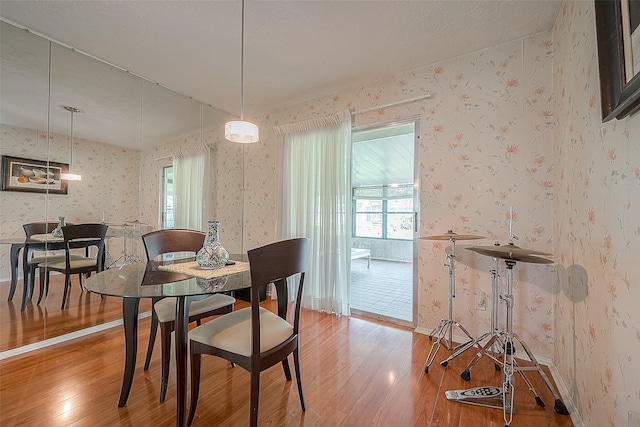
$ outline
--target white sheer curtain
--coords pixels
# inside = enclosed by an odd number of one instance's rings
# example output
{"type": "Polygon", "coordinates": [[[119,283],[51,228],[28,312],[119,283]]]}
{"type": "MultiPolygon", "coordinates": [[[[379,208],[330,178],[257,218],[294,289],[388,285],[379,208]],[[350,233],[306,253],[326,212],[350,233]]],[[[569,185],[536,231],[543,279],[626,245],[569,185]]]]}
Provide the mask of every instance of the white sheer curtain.
{"type": "Polygon", "coordinates": [[[174,179],[174,228],[185,228],[205,231],[207,202],[209,196],[210,168],[210,150],[207,146],[203,146],[193,152],[177,154],[173,159],[174,179]]]}
{"type": "Polygon", "coordinates": [[[280,135],[282,167],[281,186],[279,213],[281,220],[280,238],[307,237],[311,239],[310,259],[305,280],[303,296],[303,306],[314,310],[346,315],[350,315],[349,291],[351,232],[351,130],[350,113],[346,111],[332,116],[276,127],[275,132],[280,135]]]}

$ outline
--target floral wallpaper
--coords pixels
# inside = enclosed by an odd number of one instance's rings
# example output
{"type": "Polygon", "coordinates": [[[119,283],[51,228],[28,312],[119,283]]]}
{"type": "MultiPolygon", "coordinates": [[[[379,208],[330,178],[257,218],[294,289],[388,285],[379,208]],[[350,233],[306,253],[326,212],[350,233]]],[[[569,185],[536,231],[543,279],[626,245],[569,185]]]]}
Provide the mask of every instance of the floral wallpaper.
{"type": "Polygon", "coordinates": [[[556,197],[554,201],[553,250],[558,259],[556,296],[553,309],[555,330],[554,361],[569,389],[580,416],[588,426],[628,426],[629,413],[640,424],[640,290],[640,268],[638,264],[640,249],[640,117],[634,116],[601,124],[600,92],[593,2],[565,1],[553,29],[555,51],[553,68],[555,112],[554,159],[556,197]]]}
{"type": "MultiPolygon", "coordinates": [[[[139,151],[78,138],[74,138],[74,167],[82,176],[82,181],[69,183],[67,195],[31,193],[0,191],[0,237],[5,238],[24,236],[23,223],[48,220],[56,222],[59,216],[64,216],[67,222],[99,222],[118,223],[137,219],[139,210],[139,151]]],[[[0,124],[0,154],[33,159],[45,160],[48,154],[51,161],[69,163],[70,136],[52,134],[49,143],[45,132],[0,124]]],[[[10,245],[0,245],[0,281],[9,280],[11,276],[9,258],[10,245]]],[[[115,239],[107,243],[110,254],[116,260],[122,253],[122,244],[115,239]]]]}

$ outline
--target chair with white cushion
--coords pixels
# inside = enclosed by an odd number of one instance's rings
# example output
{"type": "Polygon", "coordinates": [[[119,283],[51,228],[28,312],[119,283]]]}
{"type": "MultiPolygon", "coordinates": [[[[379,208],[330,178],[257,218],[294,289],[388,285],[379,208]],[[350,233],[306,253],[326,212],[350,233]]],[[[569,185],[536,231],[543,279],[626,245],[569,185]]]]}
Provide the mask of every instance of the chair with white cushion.
{"type": "MultiPolygon", "coordinates": [[[[104,240],[108,227],[106,224],[97,223],[93,224],[88,224],[68,225],[62,228],[63,237],[65,249],[65,260],[47,264],[47,274],[52,271],[65,274],[65,284],[61,308],[64,309],[71,284],[71,276],[74,274],[87,274],[88,276],[93,272],[99,272],[104,270],[104,257],[105,244],[104,240]],[[96,256],[76,256],[70,250],[82,248],[86,250],[92,247],[97,248],[96,256]]],[[[48,279],[47,277],[47,293],[48,291],[48,279]]]]}
{"type": "Polygon", "coordinates": [[[288,355],[292,353],[301,407],[305,409],[300,373],[299,348],[298,338],[301,298],[310,244],[310,239],[300,238],[281,241],[248,251],[251,279],[251,306],[217,318],[195,328],[189,333],[190,343],[191,383],[191,406],[187,424],[191,425],[194,418],[199,394],[201,366],[201,354],[208,354],[218,356],[238,365],[250,372],[251,381],[250,392],[250,426],[255,427],[258,423],[258,408],[261,371],[282,362],[286,381],[292,380],[288,360],[288,355]],[[271,283],[276,286],[278,301],[278,315],[260,306],[259,289],[271,283]],[[287,278],[299,275],[292,324],[286,320],[288,295],[287,286],[287,278]]]}
{"type": "MultiPolygon", "coordinates": [[[[150,334],[144,370],[148,370],[154,346],[158,323],[160,327],[161,335],[162,367],[162,378],[160,396],[161,403],[165,400],[169,376],[171,347],[171,334],[175,329],[176,298],[168,297],[160,299],[154,299],[150,334]]],[[[199,231],[186,229],[161,229],[146,234],[142,236],[148,260],[154,260],[157,256],[173,253],[188,253],[192,256],[203,247],[207,233],[199,231]]],[[[199,326],[201,319],[232,312],[234,308],[235,298],[224,294],[215,294],[191,303],[189,311],[189,322],[196,322],[199,326]]]]}
{"type": "MultiPolygon", "coordinates": [[[[25,273],[24,282],[25,293],[32,293],[34,288],[35,280],[35,273],[36,269],[40,268],[40,293],[37,303],[39,304],[44,294],[45,278],[48,274],[47,269],[48,264],[60,262],[65,260],[65,255],[61,253],[56,254],[52,254],[46,251],[32,251],[27,255],[28,259],[28,269],[25,273]],[[27,292],[27,286],[31,290],[27,292]]],[[[28,240],[35,235],[42,235],[51,233],[57,226],[59,222],[36,222],[23,224],[23,228],[25,232],[26,239],[28,240]]],[[[82,281],[82,275],[79,273],[79,280],[82,281]]],[[[80,258],[82,256],[75,255],[71,257],[80,258]]]]}

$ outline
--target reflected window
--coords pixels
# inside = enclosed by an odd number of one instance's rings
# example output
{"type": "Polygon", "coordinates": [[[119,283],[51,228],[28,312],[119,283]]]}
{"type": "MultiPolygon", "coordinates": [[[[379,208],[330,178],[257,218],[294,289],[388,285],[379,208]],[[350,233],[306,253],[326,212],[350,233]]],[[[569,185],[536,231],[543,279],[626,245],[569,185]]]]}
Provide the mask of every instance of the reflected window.
{"type": "Polygon", "coordinates": [[[163,167],[163,181],[162,185],[163,193],[162,224],[162,228],[174,228],[174,185],[173,166],[163,167]]]}

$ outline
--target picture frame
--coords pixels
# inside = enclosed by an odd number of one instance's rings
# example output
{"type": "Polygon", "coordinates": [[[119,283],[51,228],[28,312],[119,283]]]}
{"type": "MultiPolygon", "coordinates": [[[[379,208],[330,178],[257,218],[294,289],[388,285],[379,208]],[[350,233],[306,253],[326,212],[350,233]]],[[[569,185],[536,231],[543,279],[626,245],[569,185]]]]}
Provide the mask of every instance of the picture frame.
{"type": "Polygon", "coordinates": [[[613,119],[621,120],[634,113],[640,108],[640,25],[640,1],[632,0],[595,0],[595,10],[597,46],[600,81],[602,119],[603,123],[613,119]]]}
{"type": "Polygon", "coordinates": [[[2,155],[2,191],[30,192],[35,193],[62,194],[67,194],[68,190],[68,185],[67,181],[61,179],[62,174],[68,172],[69,164],[16,157],[2,155]]]}

